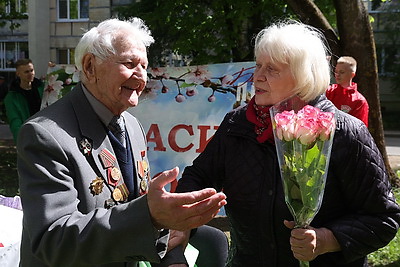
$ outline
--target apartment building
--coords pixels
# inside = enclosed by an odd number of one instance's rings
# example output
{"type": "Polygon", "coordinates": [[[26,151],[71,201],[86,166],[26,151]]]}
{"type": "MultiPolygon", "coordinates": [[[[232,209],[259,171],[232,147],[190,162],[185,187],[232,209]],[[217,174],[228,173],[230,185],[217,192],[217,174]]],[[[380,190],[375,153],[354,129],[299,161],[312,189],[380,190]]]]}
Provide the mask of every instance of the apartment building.
{"type": "Polygon", "coordinates": [[[4,27],[0,29],[0,72],[3,76],[10,77],[15,73],[14,63],[17,59],[27,57],[31,58],[35,64],[36,72],[38,77],[45,75],[47,70],[48,62],[51,61],[60,64],[74,64],[74,48],[78,42],[84,31],[96,25],[101,21],[113,16],[112,10],[114,6],[125,4],[132,0],[17,0],[14,8],[20,12],[29,12],[29,18],[24,20],[14,21],[16,23],[20,23],[20,27],[14,30],[9,29],[10,22],[4,27]]]}

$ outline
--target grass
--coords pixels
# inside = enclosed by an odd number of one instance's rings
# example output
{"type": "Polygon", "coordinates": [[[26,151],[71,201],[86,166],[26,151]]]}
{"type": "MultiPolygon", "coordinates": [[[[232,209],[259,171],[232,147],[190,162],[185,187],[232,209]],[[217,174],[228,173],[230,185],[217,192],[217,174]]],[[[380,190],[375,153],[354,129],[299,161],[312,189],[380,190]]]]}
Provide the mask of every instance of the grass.
{"type": "MultiPolygon", "coordinates": [[[[398,231],[396,237],[386,246],[368,255],[368,261],[370,266],[379,267],[400,267],[400,231],[398,231]]],[[[394,193],[396,197],[398,203],[400,203],[400,188],[395,188],[394,193]]],[[[397,170],[397,174],[400,178],[400,170],[397,170]]]]}
{"type": "MultiPolygon", "coordinates": [[[[16,166],[16,150],[13,141],[7,140],[0,140],[0,195],[7,196],[13,196],[18,195],[18,178],[16,166]]],[[[399,230],[396,236],[388,245],[369,255],[368,256],[369,265],[375,267],[400,267],[400,232],[399,230]]],[[[400,188],[395,188],[394,193],[399,204],[400,202],[400,188]]],[[[400,177],[400,170],[396,170],[397,175],[400,177]]]]}
{"type": "Polygon", "coordinates": [[[12,140],[0,140],[0,195],[7,196],[13,196],[18,195],[18,178],[16,165],[16,149],[12,140]]]}

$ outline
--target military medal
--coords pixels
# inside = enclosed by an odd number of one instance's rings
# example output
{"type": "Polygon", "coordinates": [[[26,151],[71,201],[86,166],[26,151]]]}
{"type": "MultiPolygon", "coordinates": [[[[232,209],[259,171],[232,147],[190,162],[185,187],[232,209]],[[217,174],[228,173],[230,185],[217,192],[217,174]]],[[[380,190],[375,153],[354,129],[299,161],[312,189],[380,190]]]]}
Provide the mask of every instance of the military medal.
{"type": "Polygon", "coordinates": [[[112,194],[114,200],[117,201],[121,201],[123,200],[123,196],[121,190],[119,188],[115,188],[112,194]]]}
{"type": "Polygon", "coordinates": [[[140,184],[140,190],[142,194],[148,193],[147,192],[148,188],[148,184],[147,179],[141,179],[140,184]]]}
{"type": "Polygon", "coordinates": [[[88,140],[90,139],[88,139],[84,137],[85,138],[82,138],[79,142],[79,148],[84,155],[86,156],[90,155],[90,154],[92,150],[92,145],[90,141],[88,140]]]}
{"type": "Polygon", "coordinates": [[[105,149],[102,149],[99,155],[100,160],[102,164],[105,169],[110,168],[115,166],[116,158],[108,149],[104,148],[105,149]]]}
{"type": "Polygon", "coordinates": [[[127,200],[128,198],[129,192],[126,185],[124,183],[122,184],[117,186],[113,191],[112,196],[115,201],[119,202],[123,202],[127,200]]]}
{"type": "Polygon", "coordinates": [[[118,183],[118,182],[121,178],[121,172],[118,168],[114,167],[107,169],[108,183],[113,186],[115,187],[118,183]]]}
{"type": "Polygon", "coordinates": [[[108,209],[116,205],[116,202],[112,199],[110,199],[112,198],[105,200],[104,206],[107,210],[108,209]]]}
{"type": "MultiPolygon", "coordinates": [[[[140,179],[141,179],[140,184],[140,193],[141,195],[146,194],[148,190],[149,174],[149,166],[146,160],[140,160],[142,161],[137,161],[137,168],[140,179]]],[[[140,154],[143,155],[143,154],[144,153],[140,154]]]]}
{"type": "Polygon", "coordinates": [[[91,182],[90,187],[91,193],[94,195],[99,195],[101,193],[104,186],[103,179],[99,177],[97,177],[91,182]]]}

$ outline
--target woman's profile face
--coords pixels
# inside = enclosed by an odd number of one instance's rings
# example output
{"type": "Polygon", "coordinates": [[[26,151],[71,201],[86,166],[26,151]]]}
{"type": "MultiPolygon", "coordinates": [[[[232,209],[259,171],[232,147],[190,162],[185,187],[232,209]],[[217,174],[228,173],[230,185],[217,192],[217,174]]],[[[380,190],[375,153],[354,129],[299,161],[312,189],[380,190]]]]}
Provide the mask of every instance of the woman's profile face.
{"type": "Polygon", "coordinates": [[[295,93],[295,81],[288,64],[277,63],[275,62],[273,63],[270,57],[266,54],[262,54],[256,58],[256,68],[254,73],[255,101],[256,105],[273,105],[291,96],[295,93]]]}

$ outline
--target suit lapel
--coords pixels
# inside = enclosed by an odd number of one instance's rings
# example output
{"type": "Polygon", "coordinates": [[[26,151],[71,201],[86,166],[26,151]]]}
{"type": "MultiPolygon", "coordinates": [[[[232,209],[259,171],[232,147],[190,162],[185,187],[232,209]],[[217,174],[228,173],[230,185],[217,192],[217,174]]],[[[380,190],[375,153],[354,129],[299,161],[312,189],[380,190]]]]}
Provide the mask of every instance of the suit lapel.
{"type": "Polygon", "coordinates": [[[147,146],[145,137],[143,129],[137,119],[130,114],[125,114],[128,112],[124,112],[124,116],[126,120],[126,127],[129,137],[131,143],[133,158],[133,163],[136,169],[136,181],[138,186],[139,194],[147,193],[147,185],[150,178],[150,171],[149,164],[147,158],[147,146]]]}
{"type": "MultiPolygon", "coordinates": [[[[70,92],[71,96],[71,103],[75,112],[75,115],[78,122],[82,137],[90,140],[92,144],[92,154],[95,164],[102,174],[104,178],[108,181],[107,169],[103,165],[99,156],[102,151],[106,148],[112,155],[116,155],[103,124],[96,114],[93,110],[92,107],[84,94],[81,83],[70,92]]],[[[123,115],[126,121],[126,129],[130,139],[133,159],[133,164],[136,169],[136,179],[140,194],[147,192],[147,184],[150,177],[150,172],[147,157],[147,146],[143,130],[137,119],[127,112],[124,112],[123,115]]],[[[120,169],[117,159],[114,164],[119,169],[120,169]]]]}
{"type": "MultiPolygon", "coordinates": [[[[92,145],[92,155],[95,163],[97,167],[100,171],[103,176],[106,180],[108,179],[107,170],[102,164],[99,156],[102,150],[106,149],[111,152],[112,155],[115,155],[115,153],[108,137],[103,124],[93,110],[92,107],[84,94],[84,93],[80,83],[69,93],[74,95],[71,96],[71,103],[75,112],[75,115],[78,122],[82,137],[83,138],[87,138],[91,141],[92,145]]],[[[119,168],[118,163],[119,162],[115,162],[116,167],[119,168]]],[[[78,142],[81,140],[77,140],[78,142]]]]}

